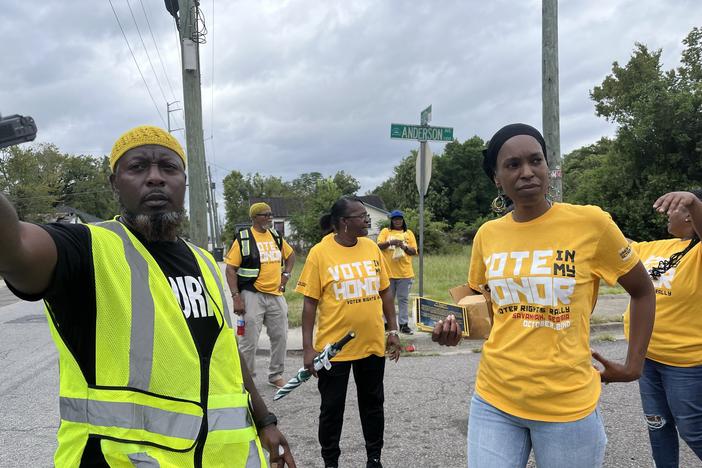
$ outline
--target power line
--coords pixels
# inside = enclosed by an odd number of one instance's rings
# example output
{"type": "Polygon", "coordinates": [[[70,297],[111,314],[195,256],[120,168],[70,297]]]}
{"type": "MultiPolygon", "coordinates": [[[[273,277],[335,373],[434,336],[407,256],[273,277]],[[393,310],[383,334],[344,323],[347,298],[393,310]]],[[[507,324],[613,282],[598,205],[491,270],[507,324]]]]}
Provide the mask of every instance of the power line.
{"type": "Polygon", "coordinates": [[[174,90],[169,78],[169,75],[166,70],[164,62],[162,58],[156,41],[154,35],[153,30],[150,24],[149,18],[143,2],[143,0],[139,0],[145,17],[147,25],[159,59],[160,63],[168,84],[168,86],[175,101],[176,98],[174,90]]]}
{"type": "Polygon", "coordinates": [[[121,23],[115,10],[111,0],[108,0],[118,25],[121,31],[130,53],[138,70],[144,84],[155,108],[164,126],[166,125],[165,120],[162,115],[145,78],[131,47],[121,23]]]}
{"type": "MultiPolygon", "coordinates": [[[[155,48],[156,49],[158,58],[161,65],[162,70],[166,78],[167,84],[173,98],[172,101],[177,101],[178,99],[177,95],[174,90],[173,86],[169,77],[169,74],[166,69],[165,63],[163,59],[156,41],[154,32],[151,26],[148,14],[145,6],[143,0],[139,0],[146,22],[148,28],[155,48]]],[[[176,119],[176,125],[180,127],[184,127],[184,123],[181,115],[179,124],[176,119]]],[[[167,106],[168,108],[168,101],[167,106]]]]}
{"type": "Polygon", "coordinates": [[[151,68],[163,98],[164,102],[168,103],[168,98],[167,98],[159,80],[154,66],[151,60],[150,55],[144,41],[134,14],[130,4],[129,0],[125,0],[127,4],[137,32],[141,43],[145,51],[147,58],[149,64],[151,68]]]}

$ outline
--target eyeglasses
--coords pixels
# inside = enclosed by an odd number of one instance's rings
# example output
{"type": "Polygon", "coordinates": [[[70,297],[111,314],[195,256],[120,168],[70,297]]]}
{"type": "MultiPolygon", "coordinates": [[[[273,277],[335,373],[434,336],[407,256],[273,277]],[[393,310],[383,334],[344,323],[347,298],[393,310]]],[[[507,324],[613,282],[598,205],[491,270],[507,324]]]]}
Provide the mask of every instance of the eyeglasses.
{"type": "Polygon", "coordinates": [[[359,219],[370,220],[371,218],[371,216],[367,213],[363,213],[365,214],[350,216],[345,216],[343,217],[347,219],[350,218],[355,218],[359,219]]]}
{"type": "Polygon", "coordinates": [[[272,212],[268,212],[266,213],[262,213],[256,214],[256,216],[267,217],[273,217],[273,213],[272,212]]]}

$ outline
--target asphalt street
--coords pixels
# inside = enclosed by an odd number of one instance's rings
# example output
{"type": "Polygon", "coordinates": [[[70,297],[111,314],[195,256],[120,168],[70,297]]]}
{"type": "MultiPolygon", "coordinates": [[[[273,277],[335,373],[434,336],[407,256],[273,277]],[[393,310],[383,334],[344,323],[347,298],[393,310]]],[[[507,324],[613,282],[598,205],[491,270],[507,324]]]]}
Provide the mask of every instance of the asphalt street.
{"type": "MultiPolygon", "coordinates": [[[[386,414],[385,445],[382,460],[386,468],[464,467],[466,455],[465,443],[469,401],[480,355],[469,351],[479,348],[479,343],[463,342],[463,354],[439,354],[446,348],[424,349],[424,353],[404,356],[397,364],[388,362],[386,369],[386,414]]],[[[51,466],[58,423],[58,371],[56,353],[39,303],[16,302],[0,307],[0,448],[0,467],[51,466]]],[[[645,425],[642,419],[637,384],[612,384],[603,387],[601,405],[608,438],[605,467],[652,467],[645,425]]],[[[264,383],[268,356],[261,355],[256,358],[259,375],[255,379],[271,409],[279,416],[281,429],[290,441],[299,467],[321,467],[317,437],[319,398],[314,381],[310,381],[285,398],[275,402],[271,399],[275,390],[264,383]]],[[[341,467],[364,467],[365,458],[353,380],[349,386],[342,443],[341,467]]],[[[623,360],[626,352],[626,342],[593,342],[593,346],[610,358],[623,360]]],[[[681,467],[693,467],[702,465],[683,443],[681,467]]],[[[302,356],[292,352],[286,362],[286,374],[291,375],[302,365],[302,356]]],[[[9,303],[7,290],[0,286],[0,303],[9,303]]]]}

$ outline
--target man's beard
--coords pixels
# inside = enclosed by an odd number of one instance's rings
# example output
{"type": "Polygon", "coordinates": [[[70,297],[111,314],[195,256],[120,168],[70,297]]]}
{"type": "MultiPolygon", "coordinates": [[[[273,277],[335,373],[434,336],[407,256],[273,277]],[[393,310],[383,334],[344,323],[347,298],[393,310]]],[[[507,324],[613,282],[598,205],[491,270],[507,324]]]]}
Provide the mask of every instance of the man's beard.
{"type": "Polygon", "coordinates": [[[148,242],[159,241],[172,241],[176,239],[184,217],[184,211],[173,211],[160,213],[156,213],[148,215],[144,214],[135,214],[123,209],[123,217],[127,223],[139,233],[144,236],[148,242]]]}

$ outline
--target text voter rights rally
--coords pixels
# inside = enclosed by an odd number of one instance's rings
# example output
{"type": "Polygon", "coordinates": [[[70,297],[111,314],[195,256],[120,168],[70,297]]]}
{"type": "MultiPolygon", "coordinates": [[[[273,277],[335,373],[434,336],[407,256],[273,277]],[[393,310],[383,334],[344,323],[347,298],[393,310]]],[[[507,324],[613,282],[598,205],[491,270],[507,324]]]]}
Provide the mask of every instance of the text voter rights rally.
{"type": "MultiPolygon", "coordinates": [[[[451,466],[490,467],[526,466],[531,458],[539,467],[602,467],[608,446],[600,400],[602,385],[638,381],[642,404],[641,422],[648,425],[652,458],[659,467],[677,463],[670,438],[679,436],[698,457],[702,455],[700,391],[684,391],[683,377],[699,390],[702,326],[697,309],[702,201],[698,190],[666,192],[652,202],[652,210],[667,215],[672,239],[639,242],[628,239],[601,207],[557,202],[550,198],[547,147],[539,130],[519,122],[499,128],[483,150],[482,171],[498,189],[494,218],[481,224],[473,239],[465,283],[450,287],[451,302],[410,294],[414,275],[413,260],[421,250],[402,210],[387,212],[385,228],[373,240],[370,208],[361,196],[338,196],[318,220],[319,241],[305,249],[295,246],[275,227],[273,206],[260,200],[247,206],[249,222],[239,229],[222,263],[182,233],[187,160],[179,141],[161,127],[136,126],[115,139],[109,159],[109,182],[120,207],[114,218],[94,223],[22,222],[9,198],[0,194],[0,270],[10,292],[25,301],[41,301],[58,357],[60,377],[56,394],[60,417],[53,463],[57,466],[303,466],[295,447],[310,443],[285,434],[297,417],[283,410],[290,401],[315,395],[320,407],[305,430],[317,435],[317,466],[345,466],[343,426],[359,426],[365,467],[400,466],[382,456],[397,436],[385,383],[399,359],[417,348],[406,343],[426,333],[426,345],[442,349],[458,348],[470,341],[483,344],[469,406],[453,408],[467,419],[467,435],[454,434],[453,446],[465,444],[464,456],[454,456],[451,466]],[[591,349],[590,328],[601,282],[620,285],[629,298],[625,316],[626,352],[621,361],[591,349]],[[301,297],[301,354],[289,354],[288,292],[301,297]],[[349,379],[353,373],[358,418],[347,418],[349,379]],[[256,353],[265,328],[268,353],[256,353]],[[286,290],[295,271],[294,291],[286,290]],[[298,365],[285,368],[291,355],[298,365]]],[[[429,405],[450,405],[438,393],[429,405]]]]}

